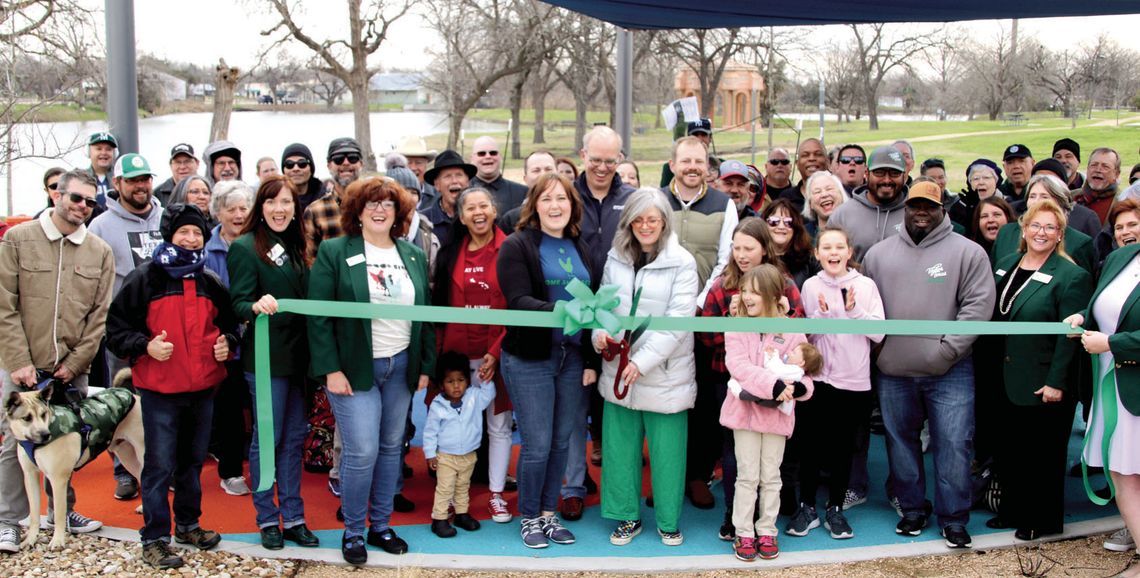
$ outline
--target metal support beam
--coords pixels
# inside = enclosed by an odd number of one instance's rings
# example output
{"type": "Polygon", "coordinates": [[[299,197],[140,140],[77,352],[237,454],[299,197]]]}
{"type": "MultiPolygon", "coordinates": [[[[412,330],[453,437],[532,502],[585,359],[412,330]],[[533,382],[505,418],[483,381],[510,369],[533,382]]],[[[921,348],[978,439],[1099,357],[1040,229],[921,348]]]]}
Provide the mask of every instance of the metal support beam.
{"type": "Polygon", "coordinates": [[[615,109],[616,113],[616,130],[622,138],[623,152],[627,158],[632,156],[632,148],[631,144],[633,119],[632,87],[633,31],[619,28],[617,38],[616,97],[615,109]]]}
{"type": "Polygon", "coordinates": [[[138,104],[135,39],[134,0],[105,0],[107,59],[107,112],[111,131],[117,137],[119,154],[139,152],[138,123],[138,104]]]}

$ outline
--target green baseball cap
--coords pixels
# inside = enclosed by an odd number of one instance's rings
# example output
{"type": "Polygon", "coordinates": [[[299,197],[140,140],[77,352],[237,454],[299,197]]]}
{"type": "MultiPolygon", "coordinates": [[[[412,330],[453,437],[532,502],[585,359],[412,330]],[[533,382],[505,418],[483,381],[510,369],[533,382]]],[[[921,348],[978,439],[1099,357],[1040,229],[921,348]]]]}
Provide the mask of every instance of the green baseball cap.
{"type": "Polygon", "coordinates": [[[149,164],[144,157],[136,153],[130,153],[120,157],[116,162],[114,168],[114,176],[118,178],[124,178],[129,179],[146,175],[153,176],[156,174],[151,171],[149,164]]]}
{"type": "Polygon", "coordinates": [[[88,141],[88,145],[92,145],[98,143],[103,143],[103,142],[111,144],[113,147],[118,148],[117,140],[113,134],[106,131],[102,131],[91,134],[88,141]]]}

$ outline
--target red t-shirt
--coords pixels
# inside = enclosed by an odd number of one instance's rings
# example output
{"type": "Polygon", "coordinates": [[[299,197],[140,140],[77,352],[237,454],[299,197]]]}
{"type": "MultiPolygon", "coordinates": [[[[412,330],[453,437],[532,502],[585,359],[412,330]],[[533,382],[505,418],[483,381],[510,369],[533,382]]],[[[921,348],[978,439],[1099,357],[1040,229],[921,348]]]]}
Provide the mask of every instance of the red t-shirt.
{"type": "MultiPolygon", "coordinates": [[[[506,309],[506,300],[499,288],[496,267],[498,248],[497,243],[491,243],[475,251],[468,251],[466,244],[462,247],[451,276],[449,302],[454,306],[473,308],[506,309]]],[[[444,331],[443,351],[456,351],[474,359],[482,358],[488,352],[500,358],[500,343],[505,330],[504,326],[484,325],[449,324],[444,331]]]]}

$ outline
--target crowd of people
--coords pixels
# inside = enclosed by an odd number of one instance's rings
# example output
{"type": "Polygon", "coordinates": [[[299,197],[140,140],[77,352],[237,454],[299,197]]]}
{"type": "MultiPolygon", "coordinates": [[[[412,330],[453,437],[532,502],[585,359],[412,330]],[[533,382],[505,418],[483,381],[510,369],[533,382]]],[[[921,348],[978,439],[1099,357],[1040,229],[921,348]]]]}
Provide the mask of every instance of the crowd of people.
{"type": "MultiPolygon", "coordinates": [[[[329,489],[341,499],[344,561],[363,565],[370,545],[397,556],[409,547],[390,524],[392,513],[417,507],[403,493],[415,391],[427,389],[422,451],[436,484],[430,531],[442,539],[481,528],[474,514],[505,524],[518,515],[520,538],[529,549],[572,544],[587,494],[601,491],[601,517],[613,522],[612,545],[628,545],[643,531],[642,503],[652,506],[657,534],[665,546],[683,545],[683,505],[716,508],[709,484],[719,463],[724,513],[718,535],[742,561],[777,557],[780,515],[789,541],[820,529],[836,540],[854,537],[858,505],[880,499],[898,511],[897,535],[914,537],[932,523],[950,548],[970,548],[970,513],[983,504],[995,513],[985,524],[1029,541],[1063,532],[1068,442],[1079,406],[1087,440],[1082,462],[1104,472],[1125,524],[1104,546],[1127,551],[1140,524],[1140,369],[1140,187],[1120,186],[1121,154],[1107,146],[1092,150],[1082,175],[1080,143],[1062,138],[1042,161],[1021,143],[965,166],[966,188],[947,191],[947,163],[935,157],[920,161],[906,140],[867,151],[857,143],[831,147],[814,138],[770,151],[762,168],[710,154],[712,123],[701,119],[674,143],[660,187],[645,186],[618,133],[602,125],[587,132],[577,159],[536,150],[523,161],[523,184],[504,178],[501,144],[489,135],[476,139],[467,158],[455,150],[432,151],[414,137],[385,157],[383,174],[365,174],[362,149],[352,137],[329,142],[323,181],[309,146],[296,142],[256,164],[256,187],[244,183],[241,149],[229,141],[210,142],[199,159],[187,142],[170,149],[170,178],[159,184],[147,158],[119,152],[110,132],[90,136],[88,170],[51,169],[43,177],[48,209],[7,231],[0,246],[0,325],[5,397],[53,376],[81,388],[110,386],[126,367],[142,402],[147,455],[140,480],[116,468],[115,499],[143,499],[142,557],[159,569],[183,564],[170,539],[210,549],[221,537],[200,525],[202,463],[212,453],[225,493],[252,496],[263,547],[320,545],[308,527],[300,480],[321,406],[336,429],[327,441],[329,489]],[[667,331],[641,327],[618,332],[296,315],[279,311],[279,298],[550,312],[582,286],[616,288],[616,315],[959,321],[1062,321],[1085,330],[1079,335],[885,335],[667,331]],[[241,415],[256,411],[252,320],[269,315],[272,449],[262,448],[257,420],[248,432],[241,415]],[[871,432],[884,433],[889,474],[881,496],[867,485],[871,432]],[[269,490],[251,491],[242,466],[248,457],[252,488],[261,488],[260,454],[271,451],[277,468],[269,490]],[[934,494],[928,499],[923,453],[933,457],[934,494]],[[510,476],[513,425],[522,439],[514,477],[510,476]],[[488,502],[471,503],[471,484],[488,484],[488,502]],[[1001,485],[1000,501],[977,487],[982,478],[1001,485]],[[602,467],[600,484],[589,476],[587,460],[602,467]],[[646,463],[652,492],[641,492],[646,463]]],[[[5,434],[0,457],[0,551],[16,552],[28,506],[11,436],[5,434]]],[[[71,532],[92,532],[102,525],[72,509],[67,518],[71,532]]]]}

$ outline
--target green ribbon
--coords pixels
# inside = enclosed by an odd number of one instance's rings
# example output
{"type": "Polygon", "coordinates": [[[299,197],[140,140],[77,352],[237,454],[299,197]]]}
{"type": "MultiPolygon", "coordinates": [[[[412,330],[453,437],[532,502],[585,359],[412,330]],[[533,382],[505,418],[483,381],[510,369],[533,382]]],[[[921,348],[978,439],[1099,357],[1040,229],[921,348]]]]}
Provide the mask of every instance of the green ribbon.
{"type": "MultiPolygon", "coordinates": [[[[570,302],[557,302],[553,312],[378,304],[353,302],[282,299],[278,301],[278,312],[341,318],[402,320],[435,323],[477,324],[518,327],[561,328],[569,334],[580,330],[602,328],[614,336],[622,329],[633,330],[644,324],[650,330],[699,332],[703,333],[734,332],[829,334],[947,335],[1059,335],[1078,334],[1082,331],[1060,322],[1006,322],[984,321],[808,319],[725,317],[616,317],[611,311],[616,305],[616,288],[603,286],[595,295],[579,281],[586,291],[572,283],[566,287],[576,299],[570,302]]],[[[270,381],[269,323],[267,315],[259,315],[254,323],[255,357],[255,394],[260,456],[260,477],[255,491],[266,491],[272,488],[275,477],[273,420],[270,381]]]]}
{"type": "Polygon", "coordinates": [[[1096,494],[1092,488],[1088,479],[1088,469],[1086,458],[1089,450],[1091,437],[1086,433],[1081,458],[1082,480],[1087,495],[1094,504],[1102,506],[1108,505],[1115,495],[1115,487],[1109,471],[1109,459],[1112,437],[1118,421],[1118,410],[1116,396],[1116,390],[1115,369],[1110,367],[1104,378],[1099,377],[1100,366],[1099,362],[1101,354],[1092,355],[1093,384],[1100,384],[1095,390],[1093,400],[1093,406],[1090,412],[1090,417],[1097,413],[1101,415],[1103,422],[1102,440],[1100,449],[1103,469],[1109,492],[1109,498],[1102,498],[1096,494]]]}

